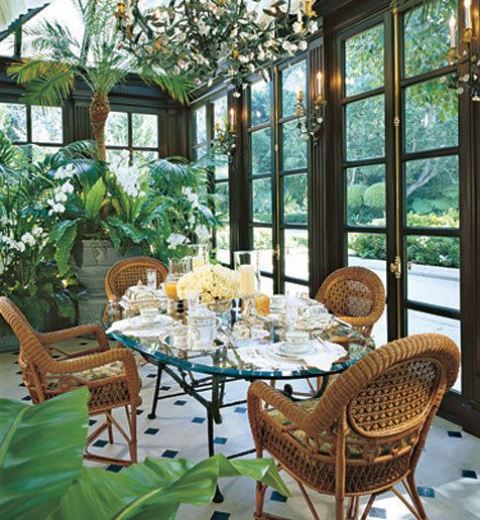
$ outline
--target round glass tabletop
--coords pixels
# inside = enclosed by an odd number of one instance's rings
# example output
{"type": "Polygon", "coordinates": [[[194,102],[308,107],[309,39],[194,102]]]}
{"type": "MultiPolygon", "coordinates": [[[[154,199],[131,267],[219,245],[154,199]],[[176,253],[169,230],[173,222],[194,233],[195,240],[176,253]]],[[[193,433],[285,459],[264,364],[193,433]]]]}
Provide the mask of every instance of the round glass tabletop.
{"type": "Polygon", "coordinates": [[[312,349],[307,353],[298,354],[297,356],[285,355],[280,347],[280,343],[271,341],[270,337],[259,339],[237,340],[225,336],[215,341],[210,349],[186,348],[177,344],[173,335],[167,335],[152,337],[138,336],[124,332],[111,332],[109,336],[137,352],[156,365],[171,365],[185,371],[191,371],[206,374],[250,380],[257,379],[293,379],[335,374],[342,372],[369,352],[373,347],[372,339],[365,337],[355,330],[335,321],[327,329],[313,334],[312,349]]]}

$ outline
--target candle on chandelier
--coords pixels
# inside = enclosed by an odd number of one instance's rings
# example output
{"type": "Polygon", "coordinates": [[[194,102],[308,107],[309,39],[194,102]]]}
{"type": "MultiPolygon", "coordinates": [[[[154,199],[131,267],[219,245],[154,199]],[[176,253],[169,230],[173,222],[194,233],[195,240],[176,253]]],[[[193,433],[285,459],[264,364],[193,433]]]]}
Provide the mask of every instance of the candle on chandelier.
{"type": "Polygon", "coordinates": [[[297,101],[300,103],[302,103],[304,99],[303,89],[301,87],[298,91],[297,97],[297,101]]]}
{"type": "Polygon", "coordinates": [[[449,19],[450,39],[450,48],[455,48],[456,46],[456,29],[457,23],[456,18],[453,14],[449,19]]]}
{"type": "Polygon", "coordinates": [[[472,27],[471,8],[471,0],[464,0],[465,18],[465,28],[467,29],[471,29],[472,27]]]}
{"type": "Polygon", "coordinates": [[[230,132],[234,132],[235,126],[235,109],[232,107],[229,112],[229,120],[230,132]]]}

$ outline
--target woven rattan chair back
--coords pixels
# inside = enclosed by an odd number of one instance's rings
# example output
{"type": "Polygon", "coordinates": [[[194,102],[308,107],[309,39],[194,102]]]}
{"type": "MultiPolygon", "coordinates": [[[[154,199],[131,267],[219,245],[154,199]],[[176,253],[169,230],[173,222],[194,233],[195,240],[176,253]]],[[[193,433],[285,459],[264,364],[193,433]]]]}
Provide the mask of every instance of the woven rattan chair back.
{"type": "Polygon", "coordinates": [[[370,334],[372,327],[382,316],[385,306],[385,291],[382,281],[374,272],[362,267],[346,267],[337,270],[329,275],[322,284],[315,298],[323,303],[333,314],[347,321],[364,333],[370,334]]]}
{"type": "MultiPolygon", "coordinates": [[[[428,432],[445,393],[454,383],[458,375],[460,359],[459,349],[453,341],[445,336],[433,334],[421,334],[392,342],[372,352],[338,377],[326,390],[315,406],[307,409],[292,402],[262,382],[254,382],[249,389],[249,416],[258,454],[267,449],[301,486],[306,485],[322,493],[336,495],[336,520],[344,519],[344,498],[351,497],[349,519],[357,518],[358,496],[371,495],[362,517],[366,518],[376,496],[391,489],[403,502],[404,498],[395,488],[396,484],[403,482],[413,503],[407,505],[418,520],[427,518],[417,492],[414,475],[428,432]],[[284,420],[274,420],[265,403],[282,411],[284,420]]],[[[264,488],[257,486],[257,507],[256,518],[263,518],[263,504],[264,488]]]]}
{"type": "Polygon", "coordinates": [[[122,260],[116,263],[108,270],[105,280],[105,290],[108,299],[118,299],[122,297],[128,288],[135,285],[140,281],[145,285],[147,282],[146,275],[147,269],[155,269],[157,273],[157,285],[159,286],[166,278],[168,274],[168,270],[162,262],[153,258],[145,257],[135,257],[122,260]]]}

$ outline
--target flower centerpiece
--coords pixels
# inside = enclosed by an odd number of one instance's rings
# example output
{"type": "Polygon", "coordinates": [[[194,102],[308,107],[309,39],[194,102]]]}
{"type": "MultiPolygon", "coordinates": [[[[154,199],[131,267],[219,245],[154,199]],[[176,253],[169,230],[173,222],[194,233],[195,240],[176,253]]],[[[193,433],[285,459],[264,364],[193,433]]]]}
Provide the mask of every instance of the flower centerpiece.
{"type": "Polygon", "coordinates": [[[219,265],[204,265],[185,275],[178,281],[177,288],[177,294],[180,299],[187,299],[188,292],[197,292],[201,297],[202,303],[209,304],[222,300],[231,300],[238,297],[239,289],[239,283],[238,274],[234,271],[219,265]]]}

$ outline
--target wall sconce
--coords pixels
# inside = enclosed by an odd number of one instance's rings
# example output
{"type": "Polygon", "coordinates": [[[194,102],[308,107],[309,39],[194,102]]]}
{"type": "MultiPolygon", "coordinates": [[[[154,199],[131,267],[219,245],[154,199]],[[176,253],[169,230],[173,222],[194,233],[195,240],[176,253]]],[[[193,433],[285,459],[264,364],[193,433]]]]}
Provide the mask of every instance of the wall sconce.
{"type": "Polygon", "coordinates": [[[305,105],[305,97],[302,89],[300,88],[297,95],[296,108],[295,114],[297,119],[297,126],[303,138],[306,140],[311,137],[315,145],[317,144],[320,138],[320,131],[323,125],[324,119],[324,108],[326,104],[326,100],[323,93],[323,75],[321,71],[319,71],[316,76],[315,87],[316,92],[311,109],[307,109],[305,105]]]}
{"type": "Polygon", "coordinates": [[[448,61],[450,65],[456,65],[458,69],[455,78],[452,82],[451,86],[457,90],[458,94],[462,94],[468,92],[473,102],[480,102],[480,61],[476,49],[478,46],[479,42],[473,31],[471,7],[471,0],[464,0],[464,9],[465,27],[462,35],[457,45],[457,21],[455,15],[452,15],[449,21],[450,45],[450,49],[448,53],[448,61]],[[468,72],[462,75],[459,69],[462,64],[468,64],[468,72]],[[459,47],[464,49],[462,55],[459,54],[459,47]]]}
{"type": "Polygon", "coordinates": [[[224,126],[223,127],[218,119],[215,124],[215,137],[213,145],[213,149],[217,154],[232,156],[236,150],[236,141],[237,137],[236,128],[236,117],[235,110],[232,106],[230,109],[224,126]]]}

